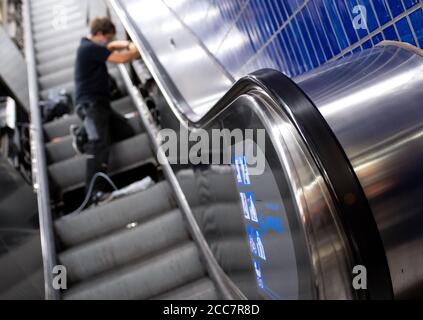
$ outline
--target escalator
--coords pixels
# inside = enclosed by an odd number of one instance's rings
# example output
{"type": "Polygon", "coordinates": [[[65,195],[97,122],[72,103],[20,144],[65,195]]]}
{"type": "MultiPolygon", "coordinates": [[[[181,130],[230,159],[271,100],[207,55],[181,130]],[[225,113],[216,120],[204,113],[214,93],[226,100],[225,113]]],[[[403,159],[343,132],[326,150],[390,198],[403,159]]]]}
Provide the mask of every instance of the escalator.
{"type": "MultiPolygon", "coordinates": [[[[71,115],[45,125],[42,136],[35,134],[34,140],[41,232],[43,245],[47,298],[80,299],[382,299],[418,297],[423,289],[423,271],[418,267],[423,258],[419,252],[422,236],[415,226],[422,222],[423,212],[419,199],[423,187],[414,179],[421,174],[422,153],[411,150],[422,150],[422,114],[418,101],[422,100],[423,64],[420,54],[394,45],[381,46],[327,65],[293,80],[274,70],[263,69],[231,83],[232,79],[222,79],[216,70],[209,66],[208,78],[201,80],[196,69],[184,71],[185,80],[190,77],[211,84],[202,88],[204,96],[198,97],[187,83],[176,83],[175,69],[163,65],[174,61],[155,55],[160,48],[167,48],[161,41],[146,37],[147,28],[137,7],[145,0],[112,0],[112,8],[137,46],[161,93],[146,99],[139,88],[143,81],[135,65],[109,68],[125,96],[113,102],[113,109],[128,118],[137,135],[111,146],[110,177],[128,183],[143,178],[142,169],[157,173],[154,185],[143,191],[74,214],[63,202],[84,187],[84,158],[73,153],[68,133],[70,125],[80,122],[75,115],[71,115]],[[213,135],[214,131],[244,132],[253,131],[252,136],[242,136],[243,149],[229,138],[229,144],[211,145],[197,153],[209,161],[217,154],[218,160],[191,164],[180,154],[167,157],[162,149],[161,129],[179,129],[180,133],[213,135]],[[66,265],[69,288],[59,293],[51,288],[51,268],[57,264],[66,265]],[[367,288],[355,288],[353,282],[356,266],[364,266],[367,271],[367,288]],[[213,86],[211,79],[219,79],[219,85],[213,86]],[[154,113],[147,100],[155,105],[154,113]],[[217,102],[208,97],[221,97],[217,102]]],[[[87,31],[84,1],[67,2],[72,31],[65,34],[48,28],[51,0],[36,0],[30,5],[35,53],[36,83],[32,85],[40,97],[47,97],[50,90],[66,89],[72,94],[72,66],[77,42],[87,31]]],[[[174,34],[169,44],[173,47],[190,43],[174,34]]],[[[32,96],[33,114],[38,99],[32,96]]],[[[34,118],[33,125],[41,127],[40,121],[34,118]]]]}
{"type": "MultiPolygon", "coordinates": [[[[57,246],[57,263],[66,266],[69,289],[62,294],[62,299],[148,299],[152,298],[217,299],[219,295],[213,283],[209,278],[197,248],[190,235],[171,189],[165,180],[161,180],[146,191],[86,210],[76,215],[56,218],[54,224],[57,246]]],[[[73,69],[76,49],[81,37],[88,34],[83,1],[63,2],[72,14],[68,17],[67,26],[73,32],[64,34],[63,30],[52,30],[50,21],[55,18],[51,5],[62,5],[57,1],[30,1],[37,73],[40,97],[45,100],[50,93],[64,89],[70,94],[74,94],[73,69]]],[[[81,124],[77,116],[73,114],[45,124],[43,128],[50,189],[57,202],[67,193],[84,187],[86,157],[76,155],[72,147],[69,128],[73,124],[81,124]]],[[[112,102],[112,108],[126,118],[136,132],[135,136],[111,146],[110,175],[123,174],[148,163],[156,165],[155,156],[150,146],[149,139],[138,119],[138,114],[129,95],[112,102]]],[[[109,71],[124,92],[117,67],[110,67],[109,71]]]]}

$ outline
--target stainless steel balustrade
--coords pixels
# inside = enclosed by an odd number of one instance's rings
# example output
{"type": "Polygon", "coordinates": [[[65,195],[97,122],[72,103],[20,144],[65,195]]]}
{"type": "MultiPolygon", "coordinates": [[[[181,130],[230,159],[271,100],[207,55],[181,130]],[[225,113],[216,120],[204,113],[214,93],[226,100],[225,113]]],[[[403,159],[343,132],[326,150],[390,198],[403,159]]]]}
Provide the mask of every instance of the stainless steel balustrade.
{"type": "MultiPolygon", "coordinates": [[[[277,119],[285,116],[277,114],[283,110],[297,134],[304,148],[309,150],[306,163],[315,167],[309,171],[316,172],[316,181],[325,181],[327,196],[334,198],[327,215],[333,210],[338,211],[333,221],[334,229],[342,229],[337,247],[344,261],[344,276],[351,277],[351,267],[359,262],[368,261],[375,284],[373,292],[368,297],[391,298],[407,298],[421,295],[423,279],[423,257],[421,250],[423,235],[416,226],[421,225],[423,217],[423,206],[419,198],[423,190],[422,183],[416,178],[422,175],[423,154],[422,150],[423,112],[421,105],[423,97],[423,60],[417,51],[391,43],[333,62],[294,79],[298,93],[306,100],[297,102],[291,98],[292,106],[283,101],[289,98],[286,88],[277,86],[281,76],[260,73],[243,78],[233,85],[220,100],[213,88],[202,91],[202,101],[213,101],[206,110],[196,108],[195,95],[184,90],[180,83],[190,83],[185,74],[181,79],[177,70],[168,64],[175,64],[165,57],[165,50],[172,44],[173,34],[170,30],[160,39],[155,39],[153,31],[142,27],[146,22],[136,10],[126,11],[142,4],[134,1],[111,0],[112,5],[131,37],[136,43],[146,63],[177,119],[193,130],[206,127],[223,114],[241,106],[235,101],[244,95],[250,107],[255,106],[256,114],[263,114],[263,101],[273,106],[261,120],[265,124],[269,134],[277,133],[272,139],[282,163],[290,151],[278,147],[286,138],[277,119]],[[309,117],[302,113],[309,113],[305,104],[311,104],[318,112],[309,117]],[[342,163],[342,174],[331,168],[331,164],[342,163]],[[314,137],[309,133],[319,134],[323,129],[325,140],[314,137]],[[337,154],[335,162],[331,157],[333,151],[337,154]]],[[[174,43],[174,52],[188,45],[199,46],[182,34],[174,43]]],[[[330,273],[320,267],[315,272],[316,278],[321,280],[330,273]]],[[[176,20],[174,29],[181,33],[186,33],[176,20]]],[[[156,15],[169,15],[163,6],[156,15]]],[[[339,284],[345,283],[340,271],[339,284]]],[[[191,63],[187,62],[185,68],[189,69],[191,63]]],[[[348,297],[347,289],[343,296],[348,297]]],[[[291,182],[295,185],[295,177],[291,182]]]]}
{"type": "Polygon", "coordinates": [[[382,239],[389,267],[395,298],[405,298],[421,296],[423,280],[423,234],[418,227],[423,221],[423,205],[421,199],[423,192],[423,183],[419,177],[423,177],[423,55],[418,49],[408,50],[401,46],[392,45],[379,47],[327,65],[295,80],[313,102],[325,119],[342,147],[365,193],[382,239]]]}

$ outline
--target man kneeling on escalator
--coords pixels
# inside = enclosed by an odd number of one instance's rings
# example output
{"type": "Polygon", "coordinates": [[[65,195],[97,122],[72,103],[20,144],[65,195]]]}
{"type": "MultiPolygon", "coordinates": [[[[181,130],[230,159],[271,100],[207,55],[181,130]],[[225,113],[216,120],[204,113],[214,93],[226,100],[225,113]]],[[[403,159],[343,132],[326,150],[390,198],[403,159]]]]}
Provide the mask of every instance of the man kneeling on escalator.
{"type": "MultiPolygon", "coordinates": [[[[73,140],[73,146],[77,153],[86,153],[88,157],[86,167],[86,192],[88,192],[89,186],[96,173],[101,172],[107,172],[109,149],[113,134],[126,130],[125,125],[111,108],[109,85],[110,81],[106,62],[114,64],[126,63],[136,59],[140,56],[135,46],[130,41],[113,41],[116,33],[116,27],[108,17],[94,19],[91,23],[91,34],[83,38],[78,49],[75,67],[76,107],[76,112],[83,122],[83,127],[71,126],[71,133],[73,140]]],[[[97,203],[106,196],[104,180],[96,179],[91,195],[90,203],[97,203]]]]}

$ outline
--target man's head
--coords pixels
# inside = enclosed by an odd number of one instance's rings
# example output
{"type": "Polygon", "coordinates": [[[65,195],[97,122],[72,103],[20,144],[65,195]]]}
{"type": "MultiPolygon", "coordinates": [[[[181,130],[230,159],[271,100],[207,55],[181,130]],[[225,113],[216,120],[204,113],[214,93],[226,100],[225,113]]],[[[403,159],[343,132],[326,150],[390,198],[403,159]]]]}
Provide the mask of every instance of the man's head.
{"type": "Polygon", "coordinates": [[[112,41],[116,34],[116,28],[112,21],[107,17],[97,17],[91,21],[91,39],[96,42],[98,43],[107,44],[108,42],[112,41]]]}

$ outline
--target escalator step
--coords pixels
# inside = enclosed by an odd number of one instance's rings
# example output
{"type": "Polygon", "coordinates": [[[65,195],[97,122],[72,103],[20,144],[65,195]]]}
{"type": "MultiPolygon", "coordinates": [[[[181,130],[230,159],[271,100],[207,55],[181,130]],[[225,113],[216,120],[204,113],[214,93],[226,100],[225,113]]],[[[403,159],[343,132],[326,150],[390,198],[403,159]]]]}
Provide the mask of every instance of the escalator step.
{"type": "MultiPolygon", "coordinates": [[[[56,141],[51,142],[46,145],[46,151],[49,164],[52,164],[67,160],[77,155],[72,145],[72,136],[66,136],[56,139],[56,141]]],[[[135,115],[128,119],[127,120],[127,124],[133,129],[136,134],[140,134],[144,132],[139,122],[139,117],[135,115]]]]}
{"type": "MultiPolygon", "coordinates": [[[[72,114],[53,121],[48,123],[44,125],[44,131],[47,138],[51,140],[55,138],[61,137],[65,136],[69,134],[69,128],[71,124],[81,124],[79,119],[76,114],[72,114]]],[[[111,107],[117,112],[124,116],[126,114],[136,111],[131,99],[128,95],[118,100],[116,100],[111,103],[111,107]]]]}
{"type": "Polygon", "coordinates": [[[55,222],[55,229],[62,243],[67,247],[71,247],[109,233],[115,230],[125,228],[129,223],[145,221],[153,217],[170,211],[176,208],[176,204],[170,188],[166,182],[161,182],[144,191],[115,201],[106,205],[97,207],[84,211],[77,215],[63,217],[55,222]]]}
{"type": "Polygon", "coordinates": [[[76,114],[70,114],[72,115],[67,115],[57,120],[48,123],[44,125],[44,130],[45,136],[48,140],[52,140],[56,138],[63,137],[69,135],[69,130],[70,126],[74,124],[76,125],[80,125],[81,121],[80,120],[76,114]]]}
{"type": "MultiPolygon", "coordinates": [[[[50,31],[37,34],[34,34],[34,39],[35,43],[44,41],[49,40],[53,41],[53,39],[59,39],[64,35],[63,30],[50,30],[50,31]]],[[[89,30],[86,26],[82,26],[84,27],[79,27],[73,30],[75,32],[80,32],[81,35],[86,35],[89,30]]]]}
{"type": "Polygon", "coordinates": [[[61,84],[57,84],[56,86],[41,91],[41,99],[46,100],[49,98],[49,93],[53,91],[54,92],[60,92],[61,90],[65,90],[66,92],[72,96],[74,96],[74,91],[75,87],[74,85],[74,81],[69,81],[69,82],[61,84]]]}
{"type": "MultiPolygon", "coordinates": [[[[38,80],[41,86],[41,89],[46,90],[56,87],[62,83],[67,83],[74,80],[74,72],[75,68],[73,67],[63,69],[41,76],[38,80]]],[[[119,69],[113,66],[108,68],[109,74],[115,79],[119,79],[120,77],[119,69]]]]}
{"type": "Polygon", "coordinates": [[[176,289],[164,294],[153,298],[153,300],[218,300],[218,295],[216,289],[212,281],[208,278],[203,278],[182,287],[176,289]]]}
{"type": "Polygon", "coordinates": [[[54,5],[61,5],[57,9],[64,10],[64,13],[68,15],[73,14],[76,12],[84,13],[81,10],[81,6],[75,4],[75,2],[68,2],[61,4],[55,1],[55,3],[51,5],[43,5],[36,8],[32,5],[31,14],[31,18],[33,25],[37,25],[46,21],[51,21],[57,15],[57,11],[54,5]]]}
{"type": "Polygon", "coordinates": [[[46,89],[57,86],[58,83],[64,83],[75,80],[74,79],[74,66],[71,65],[70,67],[55,71],[55,72],[39,77],[39,82],[41,89],[46,89]]]}
{"type": "Polygon", "coordinates": [[[60,254],[59,259],[62,264],[67,268],[68,277],[72,282],[84,280],[88,278],[139,259],[144,258],[158,252],[165,250],[169,247],[181,242],[188,241],[189,237],[180,210],[175,210],[148,221],[132,229],[126,229],[92,241],[73,248],[60,254]]]}
{"type": "MultiPolygon", "coordinates": [[[[83,17],[82,17],[80,13],[77,12],[76,14],[73,14],[73,16],[69,16],[68,20],[66,21],[66,25],[62,26],[63,30],[61,31],[67,31],[75,29],[79,29],[87,26],[87,24],[83,17]]],[[[40,24],[38,28],[34,30],[34,34],[42,34],[50,30],[55,27],[54,26],[52,22],[46,22],[48,23],[40,24]]]]}
{"type": "Polygon", "coordinates": [[[49,8],[51,8],[53,4],[69,5],[67,6],[74,5],[79,5],[81,2],[81,0],[68,0],[66,1],[62,0],[58,0],[52,1],[54,0],[38,1],[33,1],[35,0],[31,1],[31,8],[33,12],[37,10],[42,11],[42,9],[49,8]]]}
{"type": "Polygon", "coordinates": [[[66,1],[54,1],[50,4],[31,4],[31,15],[34,23],[40,23],[40,21],[47,21],[51,20],[56,17],[59,12],[59,10],[68,15],[75,12],[83,12],[83,8],[81,5],[81,1],[72,1],[72,0],[68,2],[66,1]]]}
{"type": "MultiPolygon", "coordinates": [[[[138,167],[147,163],[155,163],[155,159],[150,147],[148,137],[146,134],[141,134],[131,138],[127,139],[121,142],[114,144],[110,149],[109,171],[111,175],[138,167]]],[[[66,160],[49,166],[48,169],[50,176],[54,186],[63,193],[83,186],[85,182],[86,166],[87,155],[83,155],[66,160]]]]}
{"type": "MultiPolygon", "coordinates": [[[[69,135],[57,139],[54,141],[46,144],[46,152],[49,165],[50,164],[61,162],[71,158],[77,156],[77,155],[72,145],[72,137],[69,135]]],[[[142,131],[139,122],[139,118],[135,116],[127,120],[128,125],[135,130],[136,134],[142,133],[142,131]]]]}
{"type": "Polygon", "coordinates": [[[44,76],[62,69],[71,66],[75,63],[76,55],[76,51],[67,56],[61,57],[53,61],[49,61],[45,63],[37,65],[37,70],[40,76],[44,76]]]}
{"type": "Polygon", "coordinates": [[[42,259],[41,255],[34,255],[34,252],[41,252],[41,239],[39,233],[37,232],[25,240],[22,244],[9,251],[3,252],[0,256],[0,264],[1,268],[0,277],[0,289],[9,288],[15,283],[22,279],[22,274],[31,274],[42,265],[42,259]],[[19,268],[15,267],[19,264],[19,268]]]}
{"type": "Polygon", "coordinates": [[[46,152],[48,163],[51,164],[63,161],[71,158],[77,156],[77,155],[72,145],[72,137],[69,135],[59,139],[56,141],[46,144],[46,152]]]}
{"type": "Polygon", "coordinates": [[[109,273],[90,282],[87,282],[68,290],[64,295],[64,299],[90,300],[91,299],[122,299],[126,300],[137,299],[148,299],[166,292],[202,277],[206,273],[202,265],[197,247],[193,242],[188,242],[149,260],[140,262],[122,269],[118,271],[109,273]]]}
{"type": "MultiPolygon", "coordinates": [[[[81,7],[76,5],[68,5],[64,6],[62,5],[58,5],[57,8],[54,4],[49,6],[43,6],[42,8],[38,9],[32,9],[31,12],[31,17],[33,25],[38,25],[43,23],[46,21],[53,21],[57,16],[57,14],[64,13],[67,15],[73,14],[76,12],[81,12],[81,7]]],[[[52,27],[53,29],[53,24],[52,27]]]]}
{"type": "Polygon", "coordinates": [[[79,44],[78,42],[72,42],[62,46],[53,48],[50,50],[44,51],[36,54],[36,58],[38,63],[43,63],[54,60],[61,57],[71,54],[72,52],[76,52],[77,48],[79,44]]]}
{"type": "Polygon", "coordinates": [[[35,45],[37,52],[50,49],[55,46],[60,46],[73,42],[79,43],[81,38],[86,34],[82,33],[78,29],[75,33],[75,31],[71,31],[63,35],[63,37],[55,39],[47,39],[44,41],[37,42],[35,45]]]}
{"type": "MultiPolygon", "coordinates": [[[[67,14],[64,27],[66,31],[69,27],[71,29],[75,27],[79,27],[82,25],[86,25],[86,21],[80,12],[79,13],[78,11],[67,14]]],[[[51,29],[54,28],[54,24],[52,20],[45,20],[35,23],[33,23],[33,32],[37,33],[41,33],[51,29]]]]}
{"type": "MultiPolygon", "coordinates": [[[[52,91],[57,92],[61,90],[64,90],[72,96],[74,96],[75,90],[74,81],[71,81],[66,83],[60,84],[51,88],[47,89],[41,91],[41,98],[44,99],[48,99],[49,95],[49,92],[52,91]]],[[[125,87],[123,82],[124,81],[119,78],[116,79],[116,80],[118,88],[122,90],[124,93],[124,89],[125,87]]]]}
{"type": "Polygon", "coordinates": [[[0,293],[0,301],[7,300],[41,300],[45,298],[45,294],[43,289],[44,279],[44,274],[43,269],[39,269],[32,274],[18,282],[10,288],[5,291],[0,293]]]}
{"type": "MultiPolygon", "coordinates": [[[[57,120],[48,123],[44,125],[44,131],[47,139],[52,140],[56,138],[63,137],[69,135],[69,129],[72,124],[80,125],[81,123],[77,115],[73,114],[61,118],[57,120]]],[[[132,102],[132,99],[128,96],[112,102],[111,107],[117,112],[123,115],[132,112],[136,110],[132,102]]]]}

